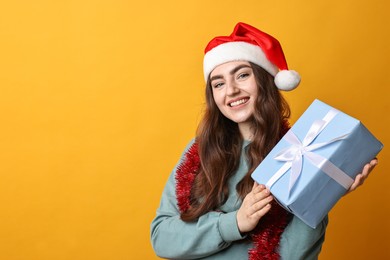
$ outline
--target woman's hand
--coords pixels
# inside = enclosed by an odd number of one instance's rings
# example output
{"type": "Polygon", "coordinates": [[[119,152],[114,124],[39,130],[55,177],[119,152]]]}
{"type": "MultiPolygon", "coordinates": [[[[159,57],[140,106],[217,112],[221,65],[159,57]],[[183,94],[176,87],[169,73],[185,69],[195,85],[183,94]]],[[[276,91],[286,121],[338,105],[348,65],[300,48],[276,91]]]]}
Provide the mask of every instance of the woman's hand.
{"type": "Polygon", "coordinates": [[[270,203],[273,199],[269,191],[264,185],[260,185],[255,182],[253,186],[252,191],[246,195],[240,208],[237,213],[237,221],[238,227],[241,233],[249,232],[255,228],[261,218],[272,208],[270,203]]]}
{"type": "Polygon", "coordinates": [[[375,157],[375,159],[371,160],[371,162],[366,164],[363,169],[362,172],[357,175],[354,181],[354,182],[349,189],[346,194],[347,194],[355,190],[361,185],[362,185],[371,172],[375,167],[378,163],[378,161],[375,157]]]}

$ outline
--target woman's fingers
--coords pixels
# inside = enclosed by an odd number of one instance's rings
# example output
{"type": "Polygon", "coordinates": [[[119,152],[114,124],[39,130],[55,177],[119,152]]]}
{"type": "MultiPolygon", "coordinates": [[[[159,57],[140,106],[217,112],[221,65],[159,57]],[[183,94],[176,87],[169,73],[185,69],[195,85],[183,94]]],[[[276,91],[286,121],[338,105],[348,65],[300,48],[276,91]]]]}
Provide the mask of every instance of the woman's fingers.
{"type": "Polygon", "coordinates": [[[378,163],[378,159],[376,158],[372,160],[363,167],[362,172],[357,175],[353,183],[349,189],[347,193],[349,193],[352,191],[356,190],[359,186],[363,184],[366,179],[378,163]]]}
{"type": "Polygon", "coordinates": [[[255,212],[252,216],[252,217],[260,220],[260,218],[264,216],[271,208],[271,204],[269,203],[267,204],[259,210],[255,212]]]}
{"type": "Polygon", "coordinates": [[[253,204],[251,208],[251,215],[255,214],[259,211],[260,211],[266,207],[272,202],[273,198],[270,194],[269,196],[267,196],[253,204]]]}
{"type": "Polygon", "coordinates": [[[240,208],[237,213],[237,222],[240,232],[247,232],[252,230],[257,224],[262,216],[263,216],[269,211],[271,207],[270,202],[274,199],[271,195],[269,190],[263,185],[261,185],[254,183],[252,190],[244,199],[242,204],[240,208]]]}

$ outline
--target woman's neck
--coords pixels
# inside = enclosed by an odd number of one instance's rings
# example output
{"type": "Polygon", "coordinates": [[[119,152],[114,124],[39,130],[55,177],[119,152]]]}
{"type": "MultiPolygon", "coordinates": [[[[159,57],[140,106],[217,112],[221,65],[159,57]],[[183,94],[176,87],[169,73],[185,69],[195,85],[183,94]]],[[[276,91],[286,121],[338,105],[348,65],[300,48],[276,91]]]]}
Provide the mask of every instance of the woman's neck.
{"type": "Polygon", "coordinates": [[[252,124],[248,122],[238,123],[239,130],[244,140],[252,141],[253,135],[253,131],[252,124]]]}

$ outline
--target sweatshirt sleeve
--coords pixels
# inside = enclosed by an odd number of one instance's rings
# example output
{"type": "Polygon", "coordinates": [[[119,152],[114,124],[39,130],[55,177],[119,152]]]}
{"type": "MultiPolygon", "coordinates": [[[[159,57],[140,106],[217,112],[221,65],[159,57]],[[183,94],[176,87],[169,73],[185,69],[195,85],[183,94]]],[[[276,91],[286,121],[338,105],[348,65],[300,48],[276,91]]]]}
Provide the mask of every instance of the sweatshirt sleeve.
{"type": "Polygon", "coordinates": [[[281,238],[280,245],[280,252],[281,260],[294,260],[298,259],[313,260],[317,260],[321,250],[325,237],[326,228],[328,223],[328,216],[326,216],[318,226],[314,229],[308,226],[304,223],[298,218],[294,216],[284,231],[281,238]]]}
{"type": "MultiPolygon", "coordinates": [[[[172,172],[164,189],[157,213],[151,225],[151,239],[153,247],[157,255],[164,258],[187,259],[194,259],[212,255],[226,248],[234,241],[245,238],[239,232],[236,220],[237,211],[225,213],[221,212],[209,212],[199,217],[197,221],[191,222],[185,222],[181,220],[175,193],[176,184],[175,177],[176,167],[172,172]]],[[[190,143],[186,150],[190,147],[190,143]]]]}

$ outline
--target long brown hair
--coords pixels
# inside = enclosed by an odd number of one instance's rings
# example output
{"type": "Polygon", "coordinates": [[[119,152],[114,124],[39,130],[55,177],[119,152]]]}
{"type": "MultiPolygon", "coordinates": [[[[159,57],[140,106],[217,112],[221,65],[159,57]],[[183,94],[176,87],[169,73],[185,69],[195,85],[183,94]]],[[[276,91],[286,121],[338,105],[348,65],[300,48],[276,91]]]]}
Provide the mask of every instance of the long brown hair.
{"type": "MultiPolygon", "coordinates": [[[[197,131],[196,141],[199,148],[199,155],[201,163],[199,172],[196,177],[191,192],[191,205],[189,209],[181,214],[181,218],[185,221],[192,221],[209,211],[215,210],[225,202],[228,197],[228,180],[235,172],[239,166],[243,139],[239,131],[237,124],[224,116],[220,111],[214,101],[210,80],[207,81],[206,88],[206,107],[204,115],[197,131]]],[[[240,181],[236,188],[240,198],[244,198],[251,189],[253,182],[250,175],[279,140],[281,135],[283,122],[289,118],[290,114],[289,106],[275,85],[273,76],[256,64],[250,63],[256,80],[259,95],[256,101],[255,110],[252,120],[254,135],[247,151],[247,157],[249,170],[245,177],[240,181]]]]}

